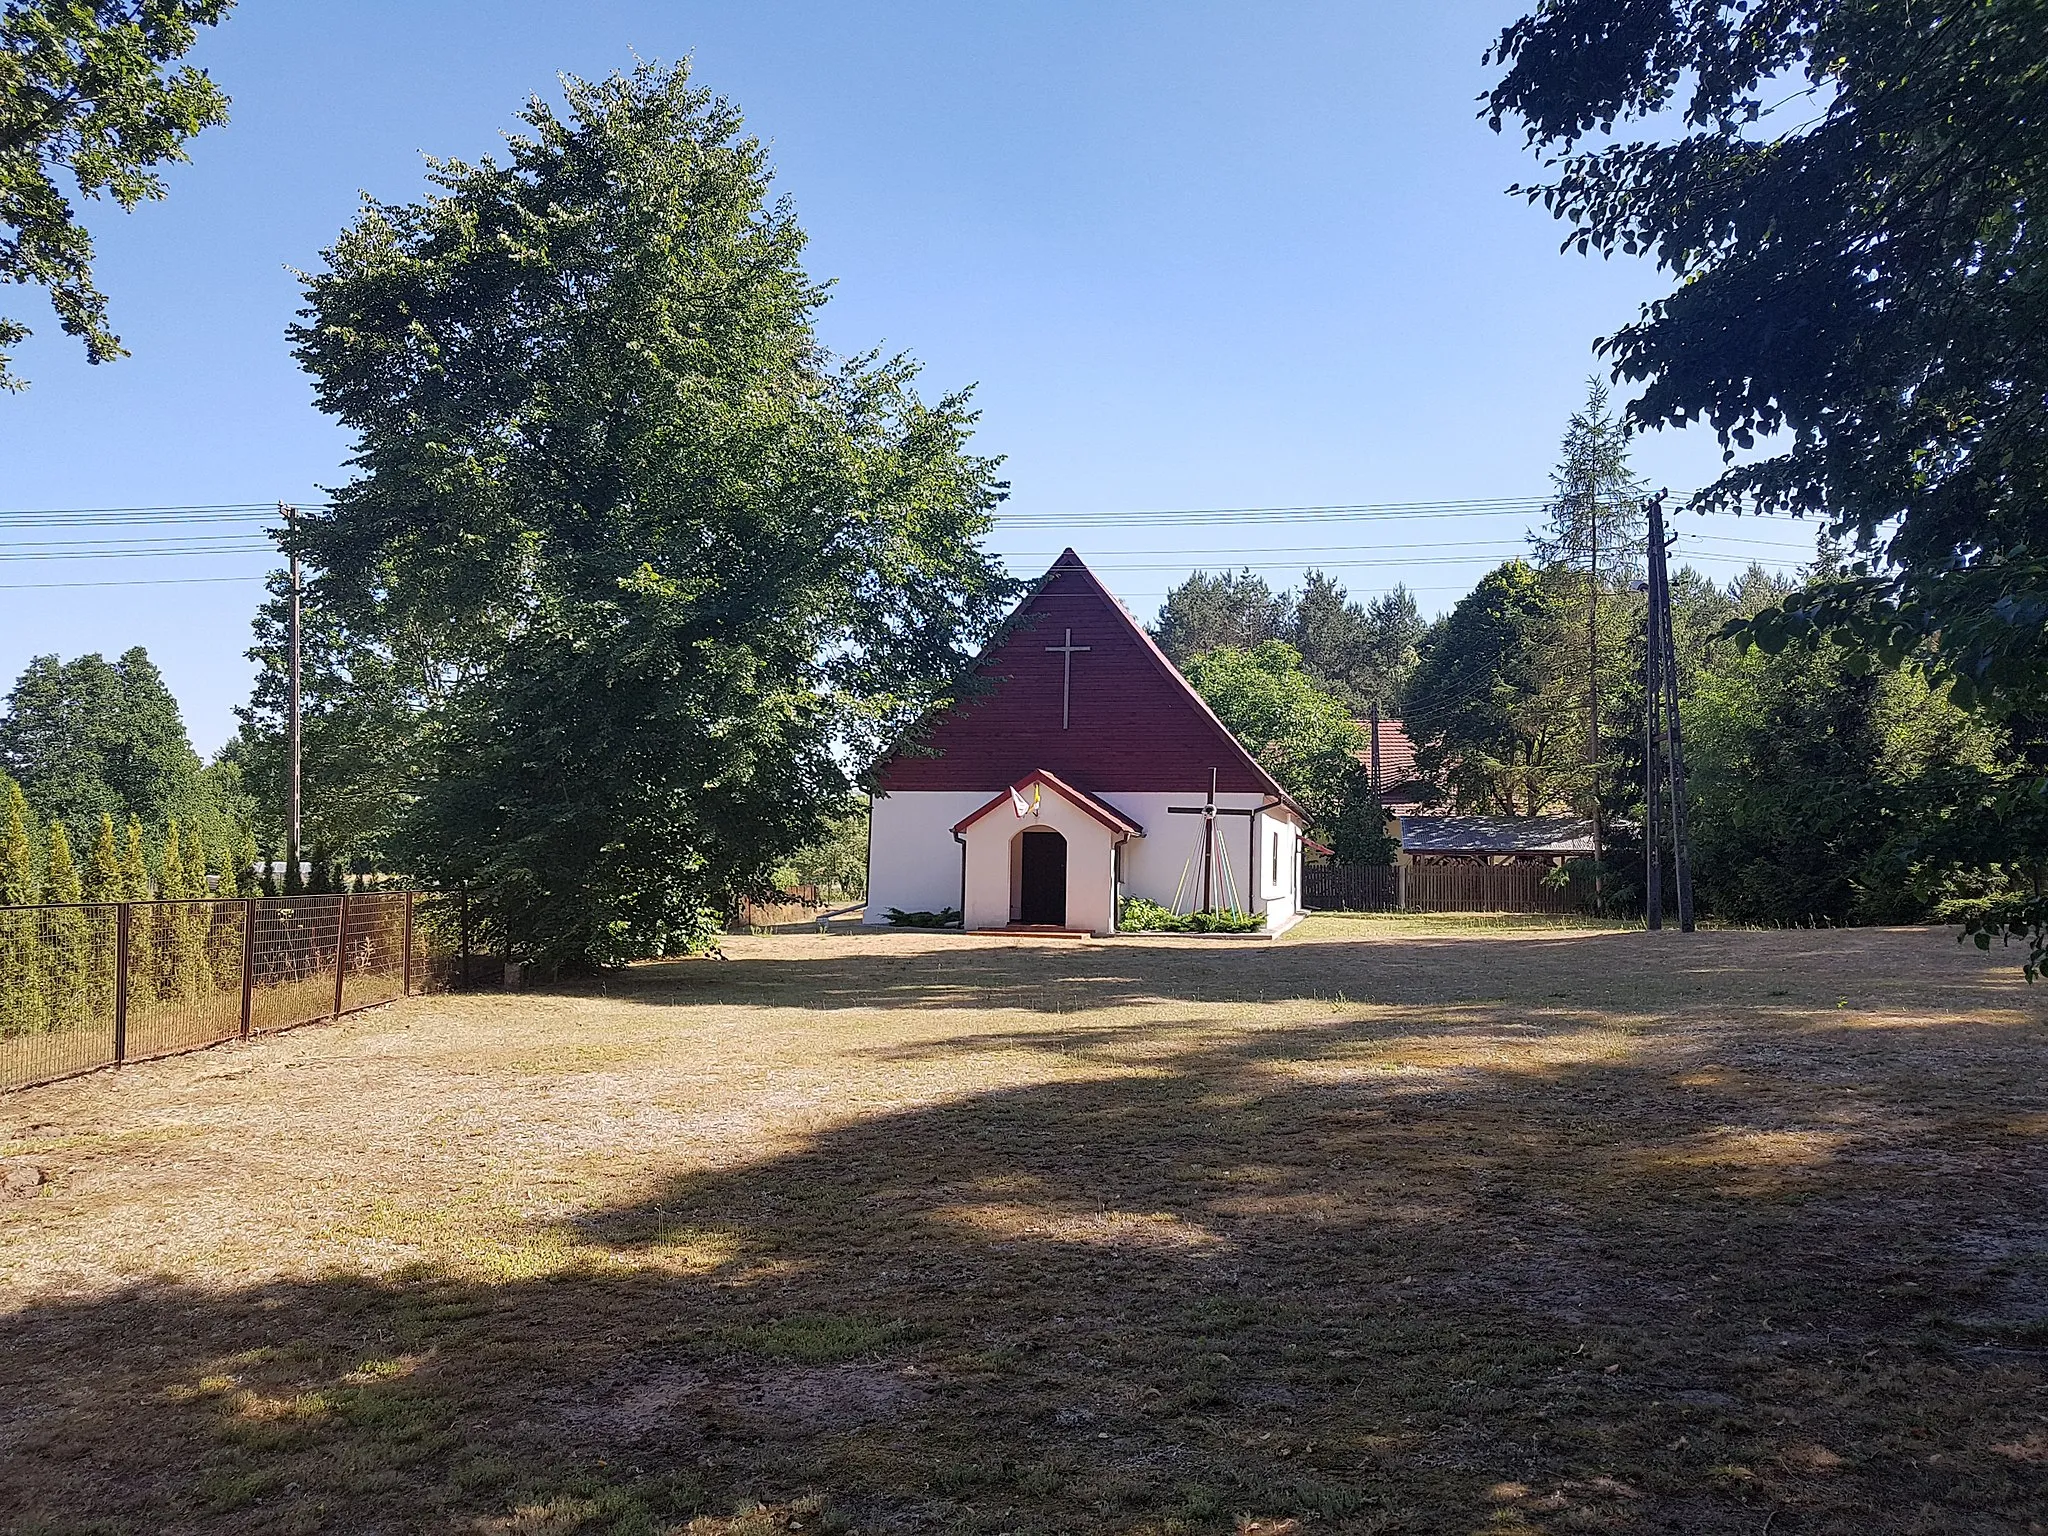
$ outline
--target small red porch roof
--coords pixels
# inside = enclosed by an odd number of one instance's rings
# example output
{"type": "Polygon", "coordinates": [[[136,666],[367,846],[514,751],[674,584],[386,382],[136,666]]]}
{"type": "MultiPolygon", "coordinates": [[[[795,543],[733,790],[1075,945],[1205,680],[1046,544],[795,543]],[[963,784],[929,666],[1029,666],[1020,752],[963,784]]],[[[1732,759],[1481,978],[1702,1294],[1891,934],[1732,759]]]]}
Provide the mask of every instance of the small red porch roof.
{"type": "Polygon", "coordinates": [[[1110,829],[1128,836],[1144,836],[1143,828],[1103,800],[1071,786],[1046,770],[1034,770],[959,822],[951,830],[957,835],[992,812],[1011,805],[1012,793],[1020,793],[1034,784],[1043,785],[1110,829]]]}

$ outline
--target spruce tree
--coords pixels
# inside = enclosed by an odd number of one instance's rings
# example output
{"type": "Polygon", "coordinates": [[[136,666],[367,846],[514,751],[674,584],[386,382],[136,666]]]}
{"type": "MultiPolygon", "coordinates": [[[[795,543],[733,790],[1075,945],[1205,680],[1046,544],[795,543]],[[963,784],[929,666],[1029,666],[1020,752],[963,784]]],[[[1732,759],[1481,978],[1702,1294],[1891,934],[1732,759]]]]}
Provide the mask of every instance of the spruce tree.
{"type": "Polygon", "coordinates": [[[4,780],[5,805],[0,810],[0,1037],[33,1032],[42,1028],[47,1018],[39,963],[41,915],[34,911],[5,910],[37,903],[40,893],[28,807],[19,785],[9,778],[4,780]]]}
{"type": "Polygon", "coordinates": [[[266,897],[274,897],[278,895],[278,857],[274,849],[266,849],[263,854],[261,871],[258,883],[261,894],[266,897]]]}
{"type": "Polygon", "coordinates": [[[91,934],[86,915],[77,904],[83,899],[80,878],[62,821],[51,822],[43,899],[51,908],[43,914],[42,972],[43,992],[51,1029],[81,1028],[89,1022],[87,981],[92,957],[91,934]]]}

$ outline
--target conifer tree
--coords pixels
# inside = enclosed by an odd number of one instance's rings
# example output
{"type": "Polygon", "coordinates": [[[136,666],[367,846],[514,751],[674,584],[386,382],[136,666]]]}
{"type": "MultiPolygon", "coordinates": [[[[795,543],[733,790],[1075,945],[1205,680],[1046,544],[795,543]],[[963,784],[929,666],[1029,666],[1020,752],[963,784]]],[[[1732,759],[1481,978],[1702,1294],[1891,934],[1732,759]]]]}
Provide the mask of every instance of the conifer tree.
{"type": "Polygon", "coordinates": [[[126,828],[126,845],[122,865],[124,899],[137,902],[153,900],[155,895],[145,850],[143,829],[138,817],[131,815],[126,828]]]}
{"type": "MultiPolygon", "coordinates": [[[[242,926],[240,909],[222,905],[210,905],[201,909],[208,937],[208,953],[214,984],[219,989],[239,988],[242,926]]],[[[218,879],[213,891],[215,897],[227,900],[239,896],[235,865],[235,838],[232,831],[224,830],[218,834],[217,857],[218,879]]]]}
{"type": "Polygon", "coordinates": [[[33,842],[33,820],[19,783],[5,779],[5,807],[0,809],[0,906],[23,906],[35,904],[40,898],[41,883],[38,877],[33,842]]]}
{"type": "Polygon", "coordinates": [[[158,966],[156,936],[158,908],[152,905],[155,894],[145,850],[144,833],[139,818],[131,814],[128,820],[122,870],[125,899],[140,904],[132,914],[127,984],[131,1003],[146,1003],[157,997],[158,966]]]}
{"type": "Polygon", "coordinates": [[[190,1000],[200,994],[203,963],[201,944],[194,928],[194,914],[187,904],[192,895],[187,874],[186,846],[189,840],[183,834],[175,816],[168,819],[161,866],[161,883],[165,905],[160,907],[159,995],[165,998],[190,1000]]]}
{"type": "Polygon", "coordinates": [[[39,968],[40,913],[4,910],[36,903],[40,896],[27,804],[19,785],[9,778],[4,780],[5,805],[0,807],[0,1037],[33,1032],[43,1027],[47,1017],[39,968]]]}
{"type": "Polygon", "coordinates": [[[89,1008],[93,1018],[105,1018],[112,1010],[118,945],[115,937],[118,914],[110,905],[127,899],[127,879],[121,863],[112,816],[102,812],[100,829],[86,864],[81,892],[85,901],[104,905],[105,909],[85,915],[94,937],[87,977],[89,1008]]]}
{"type": "Polygon", "coordinates": [[[88,858],[82,886],[82,899],[94,903],[112,903],[127,899],[127,881],[122,867],[112,816],[102,811],[100,818],[100,829],[88,858]]]}
{"type": "Polygon", "coordinates": [[[51,822],[43,899],[51,908],[43,914],[41,957],[43,995],[51,1028],[82,1028],[88,1021],[87,980],[91,957],[91,937],[85,913],[77,905],[82,899],[80,878],[63,823],[59,820],[51,822]]]}
{"type": "Polygon", "coordinates": [[[262,867],[258,883],[261,894],[266,897],[274,897],[279,894],[277,873],[278,859],[274,849],[265,849],[262,860],[262,867]]]}

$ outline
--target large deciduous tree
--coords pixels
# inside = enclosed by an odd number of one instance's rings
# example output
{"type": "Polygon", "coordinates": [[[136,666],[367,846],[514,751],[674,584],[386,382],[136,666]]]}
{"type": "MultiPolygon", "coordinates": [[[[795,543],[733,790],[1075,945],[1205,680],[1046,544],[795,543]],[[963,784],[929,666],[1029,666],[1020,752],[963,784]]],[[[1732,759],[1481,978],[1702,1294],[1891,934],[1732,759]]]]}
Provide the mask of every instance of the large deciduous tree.
{"type": "Polygon", "coordinates": [[[575,969],[700,940],[707,920],[822,830],[858,771],[900,730],[945,697],[971,646],[998,622],[1012,590],[980,543],[1002,490],[993,462],[967,452],[973,418],[963,395],[925,404],[904,358],[829,356],[812,327],[826,291],[799,265],[804,239],[787,204],[770,201],[766,157],[731,105],[689,85],[685,68],[646,67],[599,82],[565,80],[566,114],[534,101],[504,161],[433,163],[434,194],[412,205],[368,204],[311,277],[293,340],[322,406],[356,434],[355,478],[301,523],[298,550],[319,568],[315,596],[359,646],[394,659],[424,708],[399,842],[415,872],[486,894],[512,943],[545,963],[575,969]]]}
{"type": "Polygon", "coordinates": [[[1522,561],[1510,561],[1491,572],[1430,629],[1404,694],[1401,718],[1415,746],[1417,771],[1462,812],[1524,815],[1552,809],[1575,782],[1582,764],[1573,718],[1543,686],[1544,641],[1558,623],[1554,594],[1537,570],[1522,561]]]}
{"type": "MultiPolygon", "coordinates": [[[[93,364],[126,355],[109,324],[107,300],[94,283],[92,238],[79,222],[70,194],[110,198],[125,210],[166,194],[157,166],[186,159],[184,144],[203,129],[226,121],[227,99],[202,70],[171,67],[194,46],[199,28],[219,22],[234,0],[8,0],[0,9],[0,231],[0,281],[46,289],[64,331],[82,341],[93,364]]],[[[22,387],[8,366],[10,351],[31,333],[27,325],[0,316],[0,388],[22,387]]]]}
{"type": "Polygon", "coordinates": [[[1358,754],[1365,741],[1348,705],[1305,670],[1300,652],[1282,640],[1269,640],[1249,649],[1221,646],[1191,660],[1186,675],[1223,722],[1313,818],[1316,832],[1347,862],[1385,862],[1389,855],[1382,813],[1358,754]]]}
{"type": "MultiPolygon", "coordinates": [[[[1816,516],[1866,550],[1869,560],[1757,614],[1742,631],[1768,650],[1822,635],[1848,650],[1848,667],[1922,665],[1963,705],[1981,705],[2003,722],[2027,769],[1996,809],[2005,851],[2044,867],[2048,836],[2038,785],[2048,781],[2048,346],[2048,225],[2048,14],[2040,0],[1803,0],[1735,6],[1721,0],[1547,0],[1502,32],[1490,55],[1505,70],[1486,107],[1494,126],[1516,117],[1552,174],[1527,192],[1572,226],[1567,242],[1583,252],[1648,254],[1676,280],[1673,291],[1600,344],[1619,377],[1645,385],[1626,413],[1635,427],[1703,422],[1718,434],[1732,462],[1699,503],[1816,516]],[[1761,457],[1733,464],[1734,452],[1763,445],[1761,457]]],[[[2048,904],[2038,897],[2005,913],[2009,928],[2032,931],[2042,960],[2048,904]]]]}
{"type": "Polygon", "coordinates": [[[239,814],[233,787],[203,765],[190,743],[177,703],[145,649],[135,646],[111,663],[95,652],[65,663],[53,655],[34,658],[12,687],[0,718],[0,767],[19,780],[38,817],[64,821],[75,845],[86,845],[100,816],[134,814],[153,826],[176,814],[191,824],[223,825],[239,814]]]}

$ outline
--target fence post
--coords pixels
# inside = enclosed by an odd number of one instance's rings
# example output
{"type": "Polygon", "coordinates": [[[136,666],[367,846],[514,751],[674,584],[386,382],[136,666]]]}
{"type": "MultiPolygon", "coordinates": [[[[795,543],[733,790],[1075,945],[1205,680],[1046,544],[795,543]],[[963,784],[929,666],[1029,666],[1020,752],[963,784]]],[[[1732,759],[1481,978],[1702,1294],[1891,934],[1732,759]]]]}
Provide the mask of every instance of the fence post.
{"type": "Polygon", "coordinates": [[[404,912],[403,935],[404,950],[402,990],[405,997],[412,994],[413,971],[414,917],[414,892],[408,889],[404,894],[404,912]]]}
{"type": "Polygon", "coordinates": [[[117,908],[115,1011],[114,1026],[113,1058],[116,1063],[125,1060],[128,1016],[132,902],[121,902],[117,908]]]}
{"type": "Polygon", "coordinates": [[[337,1018],[341,1015],[346,966],[347,924],[349,909],[349,896],[345,890],[339,896],[337,940],[337,962],[332,1016],[337,1018]]]}
{"type": "Polygon", "coordinates": [[[469,907],[466,880],[459,885],[459,942],[458,946],[460,987],[466,989],[470,981],[470,930],[469,907]]]}
{"type": "Polygon", "coordinates": [[[1396,910],[1406,910],[1408,906],[1408,884],[1409,866],[1397,863],[1395,869],[1396,876],[1395,887],[1396,910]]]}
{"type": "Polygon", "coordinates": [[[255,951],[255,929],[256,899],[250,897],[244,901],[242,960],[242,987],[239,1036],[244,1042],[250,1037],[252,1019],[253,985],[253,966],[255,951]]]}

